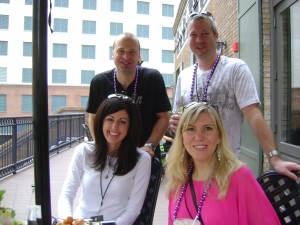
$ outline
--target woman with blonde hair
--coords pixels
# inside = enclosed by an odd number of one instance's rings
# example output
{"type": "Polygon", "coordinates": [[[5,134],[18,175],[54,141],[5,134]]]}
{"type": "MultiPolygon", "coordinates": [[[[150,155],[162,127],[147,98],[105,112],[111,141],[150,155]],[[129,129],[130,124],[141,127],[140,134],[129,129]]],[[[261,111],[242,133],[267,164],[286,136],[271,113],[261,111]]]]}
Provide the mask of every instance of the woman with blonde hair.
{"type": "Polygon", "coordinates": [[[223,123],[218,111],[215,107],[205,102],[192,102],[185,107],[180,119],[176,135],[169,153],[166,173],[168,181],[167,186],[167,191],[169,199],[169,225],[176,224],[191,224],[242,225],[280,225],[278,218],[272,206],[266,197],[262,189],[251,172],[234,154],[227,139],[223,123]]]}

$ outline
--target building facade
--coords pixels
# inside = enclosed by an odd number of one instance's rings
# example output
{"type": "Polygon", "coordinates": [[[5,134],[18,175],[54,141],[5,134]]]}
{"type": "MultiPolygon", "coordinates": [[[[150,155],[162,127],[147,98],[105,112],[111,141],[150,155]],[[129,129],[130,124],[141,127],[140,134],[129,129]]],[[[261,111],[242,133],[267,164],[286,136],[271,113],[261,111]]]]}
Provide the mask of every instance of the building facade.
{"type": "MultiPolygon", "coordinates": [[[[112,51],[112,44],[117,35],[124,32],[133,32],[140,40],[143,62],[142,66],[156,68],[162,73],[171,102],[174,67],[174,53],[173,26],[179,0],[141,1],[117,0],[102,1],[98,0],[81,0],[77,1],[63,0],[52,0],[52,5],[48,7],[51,14],[51,24],[49,25],[48,40],[48,100],[49,114],[56,113],[65,108],[74,108],[84,110],[88,99],[90,81],[94,75],[113,68],[112,51]]],[[[33,0],[0,0],[0,116],[17,116],[32,115],[32,4],[33,0]]]]}

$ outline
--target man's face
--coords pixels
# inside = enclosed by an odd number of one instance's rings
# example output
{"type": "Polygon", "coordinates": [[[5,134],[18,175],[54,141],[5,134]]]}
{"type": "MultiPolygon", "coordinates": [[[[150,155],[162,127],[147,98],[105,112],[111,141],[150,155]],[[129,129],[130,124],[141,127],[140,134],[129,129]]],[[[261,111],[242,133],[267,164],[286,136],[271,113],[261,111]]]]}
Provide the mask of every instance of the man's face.
{"type": "Polygon", "coordinates": [[[135,71],[136,65],[137,65],[140,58],[140,51],[138,43],[133,39],[129,37],[125,37],[123,36],[121,37],[115,41],[115,46],[113,52],[113,59],[118,71],[123,72],[131,72],[135,71]]]}
{"type": "Polygon", "coordinates": [[[211,54],[216,52],[216,43],[218,36],[218,34],[214,34],[209,20],[207,19],[195,19],[190,22],[188,26],[188,38],[190,47],[192,51],[195,55],[199,57],[211,54]]]}

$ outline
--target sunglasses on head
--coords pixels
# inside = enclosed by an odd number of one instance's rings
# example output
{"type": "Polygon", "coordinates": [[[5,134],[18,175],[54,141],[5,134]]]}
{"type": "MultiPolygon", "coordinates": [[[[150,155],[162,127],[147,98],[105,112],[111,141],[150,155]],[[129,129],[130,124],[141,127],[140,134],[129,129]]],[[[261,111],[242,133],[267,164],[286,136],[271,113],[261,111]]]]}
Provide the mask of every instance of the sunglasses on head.
{"type": "Polygon", "coordinates": [[[213,15],[209,12],[204,11],[202,12],[194,12],[189,15],[189,18],[192,18],[197,16],[201,17],[199,16],[209,17],[213,19],[214,19],[213,15]]]}
{"type": "Polygon", "coordinates": [[[183,111],[191,107],[192,106],[197,105],[198,103],[199,107],[202,103],[202,105],[206,105],[213,108],[218,111],[218,106],[205,101],[200,101],[202,102],[191,102],[186,105],[183,107],[183,111]]]}
{"type": "Polygon", "coordinates": [[[111,94],[107,97],[109,98],[107,99],[116,98],[126,101],[130,101],[133,102],[133,100],[129,97],[125,95],[121,94],[111,94]]]}

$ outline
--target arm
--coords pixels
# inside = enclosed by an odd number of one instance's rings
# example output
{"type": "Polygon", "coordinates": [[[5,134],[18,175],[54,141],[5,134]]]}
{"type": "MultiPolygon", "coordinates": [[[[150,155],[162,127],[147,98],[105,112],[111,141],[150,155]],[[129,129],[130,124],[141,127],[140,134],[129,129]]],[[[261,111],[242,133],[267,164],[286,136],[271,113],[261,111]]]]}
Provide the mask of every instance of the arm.
{"type": "MultiPolygon", "coordinates": [[[[243,114],[257,139],[265,154],[267,154],[276,148],[275,142],[271,130],[264,119],[261,113],[257,104],[253,104],[248,106],[247,106],[242,109],[243,114]]],[[[290,171],[295,170],[300,170],[300,165],[292,162],[282,160],[279,156],[274,156],[270,159],[270,163],[272,166],[278,173],[283,174],[295,180],[297,179],[297,176],[290,171]]]]}
{"type": "Polygon", "coordinates": [[[93,140],[95,140],[94,131],[94,126],[95,118],[96,114],[90,113],[89,114],[89,118],[88,123],[91,134],[93,138],[93,140]]]}
{"type": "MultiPolygon", "coordinates": [[[[168,112],[163,112],[159,113],[156,113],[157,118],[158,118],[153,128],[150,136],[148,139],[148,141],[153,143],[153,144],[157,146],[164,135],[168,127],[169,123],[169,116],[168,112]]],[[[152,158],[154,156],[154,152],[153,151],[150,147],[144,146],[143,145],[142,149],[149,153],[152,158]]]]}

